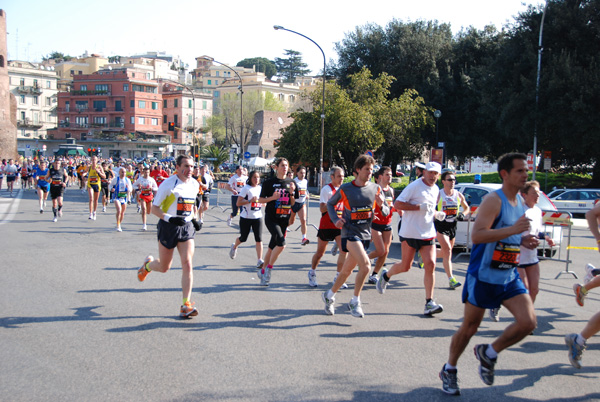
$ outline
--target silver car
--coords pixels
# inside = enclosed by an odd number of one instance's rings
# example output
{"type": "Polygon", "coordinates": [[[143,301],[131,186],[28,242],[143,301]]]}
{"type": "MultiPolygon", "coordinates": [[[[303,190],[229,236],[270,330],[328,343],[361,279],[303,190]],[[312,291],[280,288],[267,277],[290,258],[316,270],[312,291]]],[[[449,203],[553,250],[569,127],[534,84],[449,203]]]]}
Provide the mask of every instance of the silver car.
{"type": "Polygon", "coordinates": [[[563,212],[569,212],[573,214],[584,214],[589,210],[593,208],[596,203],[600,200],[600,189],[569,189],[559,194],[555,195],[551,198],[558,211],[563,212]]]}
{"type": "MultiPolygon", "coordinates": [[[[472,216],[474,216],[484,196],[501,188],[501,184],[488,183],[472,184],[459,183],[455,185],[455,189],[461,192],[465,197],[467,203],[471,209],[472,216]]],[[[559,248],[562,240],[562,227],[558,226],[545,226],[545,233],[551,237],[555,241],[555,246],[551,247],[545,242],[540,242],[538,249],[539,254],[543,254],[548,257],[553,256],[559,248]]],[[[470,237],[470,231],[472,228],[472,222],[463,221],[459,221],[457,227],[455,247],[462,248],[472,247],[472,243],[470,237]]],[[[537,205],[542,211],[551,212],[557,212],[557,209],[546,195],[540,190],[540,197],[537,205]]]]}

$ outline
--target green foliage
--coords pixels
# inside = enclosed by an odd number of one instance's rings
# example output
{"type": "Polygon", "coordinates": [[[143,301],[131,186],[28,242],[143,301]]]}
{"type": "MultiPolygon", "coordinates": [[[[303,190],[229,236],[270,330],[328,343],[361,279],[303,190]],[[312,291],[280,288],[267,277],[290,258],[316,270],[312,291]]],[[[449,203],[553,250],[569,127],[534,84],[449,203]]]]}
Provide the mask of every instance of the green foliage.
{"type": "Polygon", "coordinates": [[[266,78],[270,79],[277,74],[277,68],[274,62],[266,58],[262,57],[253,57],[244,59],[238,62],[236,66],[241,67],[250,68],[255,67],[255,71],[265,73],[266,78]]]}
{"type": "Polygon", "coordinates": [[[277,75],[284,78],[284,82],[290,83],[295,81],[295,77],[307,75],[311,71],[307,67],[308,65],[302,61],[301,53],[295,50],[285,49],[285,54],[286,58],[275,58],[275,63],[277,70],[277,75]]]}
{"type": "Polygon", "coordinates": [[[202,148],[201,158],[213,158],[216,160],[209,160],[206,162],[212,164],[215,172],[219,171],[219,167],[223,162],[227,161],[229,157],[229,153],[227,148],[214,145],[209,145],[209,146],[202,148]]]}
{"type": "Polygon", "coordinates": [[[57,51],[53,51],[48,55],[42,57],[44,58],[42,58],[44,61],[53,60],[57,63],[61,63],[60,62],[72,60],[74,57],[68,55],[64,55],[63,53],[57,51]]]}

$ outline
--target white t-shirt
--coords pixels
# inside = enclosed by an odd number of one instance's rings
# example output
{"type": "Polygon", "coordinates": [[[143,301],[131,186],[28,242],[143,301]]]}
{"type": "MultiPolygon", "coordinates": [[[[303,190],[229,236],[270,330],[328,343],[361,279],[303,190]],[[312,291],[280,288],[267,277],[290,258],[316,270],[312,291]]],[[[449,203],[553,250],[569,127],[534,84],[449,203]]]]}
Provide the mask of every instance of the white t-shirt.
{"type": "Polygon", "coordinates": [[[333,190],[332,190],[330,185],[326,184],[328,185],[323,186],[320,193],[320,203],[327,203],[332,196],[333,194],[333,190]]]}
{"type": "Polygon", "coordinates": [[[208,189],[204,191],[209,192],[212,188],[214,183],[214,181],[212,177],[209,173],[205,173],[203,176],[204,179],[208,188],[208,189]]]}
{"type": "MultiPolygon", "coordinates": [[[[436,232],[434,224],[434,212],[430,212],[418,210],[403,210],[402,223],[400,231],[400,236],[404,238],[417,239],[430,239],[436,237],[436,232]]],[[[418,205],[425,203],[436,205],[439,192],[437,185],[429,186],[425,184],[421,178],[409,184],[400,194],[396,200],[402,202],[418,205]]]]}
{"type": "MultiPolygon", "coordinates": [[[[241,190],[246,184],[248,177],[244,175],[240,176],[239,177],[236,173],[229,179],[228,183],[232,189],[236,190],[239,193],[241,190]]],[[[231,194],[234,195],[236,194],[231,194]]]]}
{"type": "Polygon", "coordinates": [[[146,196],[146,197],[151,195],[158,190],[157,182],[151,177],[145,178],[140,176],[133,185],[135,189],[140,191],[140,195],[146,196]]]}
{"type": "MultiPolygon", "coordinates": [[[[240,216],[247,219],[258,219],[262,217],[262,206],[265,204],[250,202],[252,203],[244,205],[240,208],[242,209],[240,216]]],[[[261,190],[261,186],[259,185],[253,187],[249,185],[245,185],[241,190],[238,195],[240,197],[247,200],[251,200],[255,197],[260,197],[261,190]]]]}
{"type": "Polygon", "coordinates": [[[18,170],[17,166],[13,164],[14,165],[6,165],[6,167],[4,169],[5,174],[8,176],[16,176],[16,174],[18,170]]]}
{"type": "MultiPolygon", "coordinates": [[[[536,206],[532,206],[534,207],[527,209],[525,213],[526,217],[530,219],[530,230],[522,233],[522,235],[533,235],[537,237],[540,232],[541,232],[543,227],[542,222],[542,212],[540,208],[536,206]]],[[[532,250],[521,246],[520,249],[520,256],[519,265],[534,264],[539,262],[537,251],[537,248],[532,250]]]]}
{"type": "Polygon", "coordinates": [[[126,198],[128,192],[132,192],[133,188],[131,182],[129,178],[125,177],[121,179],[121,178],[117,176],[112,179],[109,185],[109,189],[115,188],[115,198],[126,198]]]}
{"type": "Polygon", "coordinates": [[[307,183],[308,185],[307,179],[305,179],[299,180],[297,177],[293,179],[296,184],[296,186],[298,189],[299,198],[295,201],[297,202],[304,203],[307,195],[308,194],[307,187],[307,183]]]}
{"type": "Polygon", "coordinates": [[[191,221],[194,217],[193,213],[195,204],[196,196],[199,191],[199,182],[191,177],[187,182],[183,182],[177,175],[172,175],[163,181],[159,188],[152,204],[157,206],[165,213],[174,216],[184,217],[187,222],[191,221]]]}

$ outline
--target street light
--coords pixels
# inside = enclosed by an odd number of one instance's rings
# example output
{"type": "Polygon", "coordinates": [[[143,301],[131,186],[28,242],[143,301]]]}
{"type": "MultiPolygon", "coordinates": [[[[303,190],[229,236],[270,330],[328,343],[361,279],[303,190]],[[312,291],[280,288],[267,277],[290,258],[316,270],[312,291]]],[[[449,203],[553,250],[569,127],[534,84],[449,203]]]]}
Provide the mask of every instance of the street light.
{"type": "Polygon", "coordinates": [[[536,180],[536,172],[537,150],[537,125],[538,115],[539,93],[540,79],[541,61],[543,49],[542,44],[543,29],[547,6],[549,5],[547,0],[542,15],[540,30],[538,48],[538,57],[537,72],[536,83],[535,102],[534,131],[533,154],[533,159],[532,180],[536,180]]]}
{"type": "Polygon", "coordinates": [[[309,40],[317,46],[321,52],[323,56],[323,86],[321,122],[321,138],[320,155],[319,176],[318,185],[320,189],[322,186],[323,164],[324,135],[325,106],[325,92],[326,70],[326,60],[325,55],[321,47],[312,39],[300,33],[283,27],[278,25],[274,25],[273,28],[276,30],[282,30],[290,32],[296,34],[305,38],[309,40]]]}
{"type": "MultiPolygon", "coordinates": [[[[170,79],[164,78],[158,78],[159,81],[168,81],[184,88],[188,90],[190,93],[192,97],[193,105],[192,103],[193,109],[193,114],[192,112],[193,118],[192,126],[193,132],[193,142],[195,139],[197,143],[198,141],[196,137],[195,121],[196,123],[195,114],[196,109],[195,106],[195,96],[193,90],[186,85],[176,81],[170,79]]],[[[198,160],[196,160],[197,164],[199,161],[199,157],[198,155],[198,160]]]]}
{"type": "Polygon", "coordinates": [[[240,165],[242,164],[243,150],[243,83],[242,79],[238,73],[231,67],[223,63],[217,61],[211,58],[211,61],[218,64],[223,66],[233,71],[238,78],[240,82],[239,90],[240,92],[240,138],[239,157],[238,155],[240,165]]]}

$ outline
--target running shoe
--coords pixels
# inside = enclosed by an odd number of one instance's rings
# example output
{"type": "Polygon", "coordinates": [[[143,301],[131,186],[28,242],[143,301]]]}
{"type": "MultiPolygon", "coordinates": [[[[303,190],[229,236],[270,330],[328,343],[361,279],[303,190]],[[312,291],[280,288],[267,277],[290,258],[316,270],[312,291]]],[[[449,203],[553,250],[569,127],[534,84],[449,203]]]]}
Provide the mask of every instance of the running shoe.
{"type": "Polygon", "coordinates": [[[235,259],[237,254],[237,248],[235,247],[235,243],[232,243],[231,246],[229,253],[229,257],[232,259],[235,259]]]}
{"type": "Polygon", "coordinates": [[[335,313],[335,296],[330,299],[327,296],[328,291],[324,291],[322,294],[322,299],[325,304],[325,310],[326,314],[330,315],[334,315],[335,313]]]}
{"type": "MultiPolygon", "coordinates": [[[[344,282],[340,288],[341,289],[347,289],[348,287],[347,283],[344,282]]],[[[336,274],[334,278],[332,283],[335,283],[339,274],[340,273],[336,273],[336,274]]]]}
{"type": "Polygon", "coordinates": [[[256,269],[262,269],[264,265],[264,260],[260,259],[257,262],[256,269]]]}
{"type": "Polygon", "coordinates": [[[595,272],[596,268],[591,264],[587,264],[585,268],[586,276],[585,274],[584,281],[584,285],[587,285],[595,276],[595,272]]]}
{"type": "Polygon", "coordinates": [[[301,244],[303,246],[307,245],[311,242],[306,238],[303,238],[305,239],[302,239],[301,244]]]}
{"type": "Polygon", "coordinates": [[[147,231],[147,226],[145,223],[142,228],[142,231],[147,231]]]}
{"type": "Polygon", "coordinates": [[[180,317],[185,318],[190,318],[198,315],[198,310],[192,305],[195,304],[188,301],[183,305],[181,306],[180,313],[180,317]]]}
{"type": "Polygon", "coordinates": [[[44,209],[46,206],[46,202],[44,199],[43,204],[44,209]]]}
{"type": "Polygon", "coordinates": [[[496,308],[493,308],[488,310],[490,319],[495,322],[499,322],[500,320],[499,315],[500,307],[496,308]]]}
{"type": "Polygon", "coordinates": [[[337,243],[334,243],[334,244],[331,250],[331,254],[334,256],[336,256],[338,253],[338,248],[337,243]]]}
{"type": "Polygon", "coordinates": [[[584,306],[584,300],[587,295],[587,290],[580,284],[574,284],[573,287],[574,292],[576,296],[576,301],[579,306],[584,306]]]}
{"type": "Polygon", "coordinates": [[[376,288],[379,294],[384,294],[389,282],[385,280],[384,276],[387,272],[388,271],[384,269],[381,274],[379,279],[376,284],[376,288]]]}
{"type": "Polygon", "coordinates": [[[446,369],[444,364],[439,374],[439,378],[442,380],[443,384],[442,390],[446,393],[452,395],[460,395],[460,389],[458,385],[457,369],[446,369]]]}
{"type": "Polygon", "coordinates": [[[40,214],[43,214],[43,209],[40,209],[40,214]]]}
{"type": "Polygon", "coordinates": [[[102,211],[103,213],[106,212],[106,206],[103,206],[102,211]]]}
{"type": "MultiPolygon", "coordinates": [[[[268,281],[267,283],[265,279],[266,273],[263,273],[262,270],[259,270],[257,273],[257,274],[261,281],[260,284],[262,286],[268,286],[268,281]]],[[[266,272],[266,267],[265,270],[266,272]]]]}
{"type": "Polygon", "coordinates": [[[485,344],[479,344],[474,347],[474,353],[476,357],[480,362],[479,372],[481,380],[487,385],[493,385],[494,379],[494,369],[497,359],[491,359],[486,355],[486,351],[489,346],[485,344]]]}
{"type": "Polygon", "coordinates": [[[58,218],[56,216],[53,218],[53,222],[57,222],[58,218]]]}
{"type": "Polygon", "coordinates": [[[354,304],[351,300],[348,304],[348,308],[350,311],[352,316],[362,318],[364,317],[364,313],[362,309],[361,303],[358,299],[354,304]]]}
{"type": "Polygon", "coordinates": [[[310,269],[308,272],[309,286],[313,287],[317,287],[318,286],[316,277],[316,273],[315,270],[310,269]]]}
{"type": "Polygon", "coordinates": [[[265,268],[265,273],[264,271],[263,277],[265,284],[265,286],[269,286],[270,281],[271,277],[272,269],[270,268],[265,268]]]}
{"type": "Polygon", "coordinates": [[[579,345],[576,341],[578,335],[574,333],[565,335],[564,339],[566,344],[568,348],[568,356],[569,360],[573,367],[579,369],[582,367],[580,362],[581,360],[583,351],[586,349],[587,345],[585,341],[583,345],[579,345]]]}
{"type": "Polygon", "coordinates": [[[227,221],[227,224],[228,226],[232,226],[232,218],[230,215],[227,221]]]}
{"type": "Polygon", "coordinates": [[[424,315],[429,315],[429,316],[443,312],[443,306],[439,304],[437,304],[433,299],[426,303],[424,310],[424,315]]]}
{"type": "Polygon", "coordinates": [[[143,282],[146,278],[146,276],[151,272],[146,269],[147,265],[148,264],[154,260],[154,258],[150,255],[148,256],[147,256],[142,265],[138,270],[137,274],[139,282],[143,282]]]}
{"type": "Polygon", "coordinates": [[[417,264],[420,269],[424,269],[424,264],[420,253],[417,253],[417,264]]]}
{"type": "Polygon", "coordinates": [[[96,218],[96,213],[95,211],[92,215],[92,218],[95,222],[96,218]]]}
{"type": "Polygon", "coordinates": [[[117,226],[116,229],[117,232],[122,232],[122,228],[119,226],[117,226]]]}
{"type": "Polygon", "coordinates": [[[62,217],[63,216],[62,209],[59,209],[58,212],[58,217],[62,217]]]}
{"type": "Polygon", "coordinates": [[[376,273],[373,273],[373,274],[369,276],[368,281],[369,284],[374,284],[376,285],[378,281],[378,277],[376,273]]]}
{"type": "Polygon", "coordinates": [[[139,204],[137,207],[137,213],[140,214],[141,212],[141,207],[139,204]]]}
{"type": "Polygon", "coordinates": [[[449,288],[451,289],[455,289],[461,286],[462,284],[459,282],[453,277],[452,276],[449,280],[449,288]]]}

